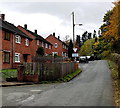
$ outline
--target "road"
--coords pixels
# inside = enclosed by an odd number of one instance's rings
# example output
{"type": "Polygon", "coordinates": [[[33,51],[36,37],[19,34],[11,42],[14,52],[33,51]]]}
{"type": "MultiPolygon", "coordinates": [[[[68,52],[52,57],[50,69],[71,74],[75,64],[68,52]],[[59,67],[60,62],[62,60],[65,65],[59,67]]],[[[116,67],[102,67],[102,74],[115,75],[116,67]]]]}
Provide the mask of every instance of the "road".
{"type": "Polygon", "coordinates": [[[12,87],[4,87],[2,88],[3,92],[3,105],[8,106],[113,106],[113,99],[112,88],[111,73],[108,66],[107,61],[103,60],[98,60],[100,61],[92,61],[86,64],[80,64],[80,66],[83,70],[83,72],[75,78],[69,82],[65,83],[51,84],[39,84],[22,86],[12,87]]]}

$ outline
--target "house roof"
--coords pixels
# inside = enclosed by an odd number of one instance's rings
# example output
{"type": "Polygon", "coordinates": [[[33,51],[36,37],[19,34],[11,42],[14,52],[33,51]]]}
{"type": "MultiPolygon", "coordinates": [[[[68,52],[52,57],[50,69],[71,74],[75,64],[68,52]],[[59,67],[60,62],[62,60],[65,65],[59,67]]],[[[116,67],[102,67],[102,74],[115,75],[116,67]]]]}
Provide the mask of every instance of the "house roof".
{"type": "Polygon", "coordinates": [[[13,33],[17,35],[21,35],[20,36],[30,39],[31,40],[33,39],[31,38],[24,33],[20,30],[13,24],[10,23],[6,21],[4,21],[0,19],[0,28],[4,29],[13,33]]]}
{"type": "MultiPolygon", "coordinates": [[[[43,42],[48,43],[48,44],[53,45],[41,36],[25,28],[24,29],[33,35],[33,36],[37,37],[35,38],[37,40],[43,41],[43,42]]],[[[22,27],[23,28],[23,27],[22,27]]]]}
{"type": "Polygon", "coordinates": [[[68,45],[64,42],[59,39],[51,34],[47,37],[52,36],[56,38],[56,39],[60,41],[60,42],[68,47],[68,45]]]}

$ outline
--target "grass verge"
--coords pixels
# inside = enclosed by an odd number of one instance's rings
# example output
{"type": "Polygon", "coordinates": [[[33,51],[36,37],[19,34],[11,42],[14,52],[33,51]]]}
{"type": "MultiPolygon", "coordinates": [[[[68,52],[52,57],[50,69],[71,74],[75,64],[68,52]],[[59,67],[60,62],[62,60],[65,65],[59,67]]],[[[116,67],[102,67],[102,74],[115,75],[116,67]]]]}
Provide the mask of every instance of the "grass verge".
{"type": "Polygon", "coordinates": [[[111,70],[111,75],[113,80],[114,94],[115,105],[118,106],[120,106],[120,80],[118,78],[118,68],[116,63],[112,61],[108,61],[109,66],[111,70]]]}
{"type": "Polygon", "coordinates": [[[2,69],[4,70],[0,70],[0,77],[3,77],[4,79],[9,78],[13,78],[17,77],[17,69],[2,69]]]}
{"type": "Polygon", "coordinates": [[[76,71],[72,73],[65,76],[66,77],[61,78],[56,81],[41,81],[42,84],[57,83],[67,82],[71,80],[81,73],[83,71],[81,69],[77,69],[76,71]]]}

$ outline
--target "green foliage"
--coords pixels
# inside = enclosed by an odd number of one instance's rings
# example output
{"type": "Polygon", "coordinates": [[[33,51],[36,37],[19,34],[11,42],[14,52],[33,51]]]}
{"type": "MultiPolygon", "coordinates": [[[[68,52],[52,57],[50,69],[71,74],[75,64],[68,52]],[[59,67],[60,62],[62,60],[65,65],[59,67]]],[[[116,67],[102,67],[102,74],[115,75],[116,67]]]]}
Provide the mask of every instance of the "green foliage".
{"type": "Polygon", "coordinates": [[[4,79],[9,78],[16,78],[17,76],[17,69],[3,69],[5,70],[1,70],[0,73],[0,77],[3,77],[4,79]]]}
{"type": "Polygon", "coordinates": [[[95,40],[96,39],[91,39],[87,40],[84,44],[83,46],[82,44],[82,46],[79,53],[80,53],[81,56],[88,56],[92,54],[93,52],[93,47],[95,40]]]}
{"type": "Polygon", "coordinates": [[[104,15],[103,22],[105,22],[108,26],[109,24],[110,17],[113,13],[113,10],[111,10],[107,11],[108,12],[104,15]]]}
{"type": "Polygon", "coordinates": [[[73,49],[73,45],[72,40],[70,40],[68,48],[68,57],[71,58],[72,58],[72,53],[74,52],[73,49]]]}
{"type": "Polygon", "coordinates": [[[77,69],[76,71],[70,74],[69,74],[61,79],[59,80],[62,81],[67,82],[71,80],[83,71],[81,69],[77,69]]]}
{"type": "Polygon", "coordinates": [[[43,47],[39,47],[36,52],[38,56],[44,56],[44,48],[43,47]]]}

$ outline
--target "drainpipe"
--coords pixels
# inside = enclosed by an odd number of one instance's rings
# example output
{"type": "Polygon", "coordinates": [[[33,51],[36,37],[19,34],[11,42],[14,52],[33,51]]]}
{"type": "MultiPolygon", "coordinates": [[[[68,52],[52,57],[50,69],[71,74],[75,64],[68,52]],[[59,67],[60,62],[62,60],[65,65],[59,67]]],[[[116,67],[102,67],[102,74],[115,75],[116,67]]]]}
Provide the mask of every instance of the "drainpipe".
{"type": "Polygon", "coordinates": [[[13,66],[14,62],[14,39],[15,35],[14,37],[15,34],[13,34],[12,37],[12,65],[11,63],[13,69],[14,68],[14,64],[13,66]]]}

